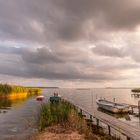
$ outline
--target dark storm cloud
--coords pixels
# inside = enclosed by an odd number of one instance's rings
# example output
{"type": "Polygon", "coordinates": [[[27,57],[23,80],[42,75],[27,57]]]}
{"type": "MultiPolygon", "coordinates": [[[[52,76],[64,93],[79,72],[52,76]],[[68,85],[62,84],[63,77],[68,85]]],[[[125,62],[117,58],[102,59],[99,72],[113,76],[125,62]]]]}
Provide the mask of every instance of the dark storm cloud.
{"type": "Polygon", "coordinates": [[[91,21],[95,29],[89,32],[94,32],[95,35],[98,34],[98,30],[104,31],[109,30],[116,30],[114,31],[135,29],[139,25],[140,19],[140,14],[139,16],[140,8],[138,0],[131,1],[127,0],[122,1],[102,0],[43,0],[29,0],[31,1],[23,0],[14,0],[6,1],[0,0],[0,34],[3,39],[14,39],[36,41],[42,42],[46,41],[49,42],[56,40],[74,41],[80,39],[88,39],[87,32],[88,26],[87,22],[91,21]]]}
{"type": "MultiPolygon", "coordinates": [[[[12,52],[10,47],[5,48],[1,49],[5,55],[4,59],[3,61],[1,57],[0,66],[1,67],[0,72],[1,74],[17,76],[29,78],[44,78],[48,79],[69,80],[79,80],[96,81],[111,80],[115,80],[119,78],[119,76],[116,77],[115,75],[110,73],[111,72],[103,71],[105,72],[99,71],[97,72],[96,70],[92,71],[92,66],[88,63],[88,59],[84,62],[82,64],[82,58],[78,62],[79,57],[80,56],[76,55],[80,53],[82,57],[86,55],[84,53],[84,51],[82,55],[81,50],[77,50],[76,52],[72,52],[67,55],[67,57],[64,56],[69,52],[67,52],[68,50],[67,49],[62,51],[58,50],[53,50],[49,51],[48,49],[44,48],[39,48],[33,51],[27,50],[29,49],[16,48],[12,48],[12,52]],[[12,60],[9,60],[5,59],[7,57],[12,60]]],[[[85,58],[85,57],[83,59],[83,62],[85,58]]]]}
{"type": "MultiPolygon", "coordinates": [[[[0,74],[11,75],[32,78],[64,79],[78,79],[95,81],[114,80],[118,79],[122,76],[115,68],[119,65],[117,64],[113,67],[111,63],[103,66],[99,64],[105,62],[106,60],[93,61],[99,56],[93,56],[88,47],[93,45],[103,40],[112,33],[127,32],[131,32],[138,27],[140,20],[140,2],[136,0],[131,1],[127,0],[122,1],[104,0],[7,0],[9,1],[0,0],[0,41],[4,41],[23,42],[24,45],[28,42],[33,43],[30,47],[34,49],[16,47],[12,46],[0,46],[0,55],[2,59],[0,61],[0,74]],[[85,44],[81,42],[92,41],[88,44],[85,44]],[[107,67],[116,70],[108,71],[107,67]],[[79,41],[79,45],[73,45],[79,41]],[[33,46],[38,42],[39,46],[33,46]]],[[[134,55],[136,52],[132,51],[133,55],[129,53],[125,50],[104,45],[94,47],[92,51],[101,56],[124,58],[124,56],[130,56],[135,60],[139,60],[138,56],[134,55]]],[[[129,70],[131,66],[135,66],[135,64],[127,64],[129,70]]],[[[120,65],[120,69],[124,69],[124,65],[120,65]]]]}

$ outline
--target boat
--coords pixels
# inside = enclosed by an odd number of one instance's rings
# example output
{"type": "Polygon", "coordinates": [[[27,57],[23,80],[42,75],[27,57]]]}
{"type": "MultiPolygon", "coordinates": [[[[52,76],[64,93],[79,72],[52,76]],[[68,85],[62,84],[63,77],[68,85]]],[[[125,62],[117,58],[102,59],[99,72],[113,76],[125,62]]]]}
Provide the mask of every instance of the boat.
{"type": "Polygon", "coordinates": [[[115,113],[128,113],[129,112],[129,108],[130,106],[126,104],[113,102],[103,99],[96,99],[96,102],[98,106],[99,107],[105,110],[115,113]]]}
{"type": "Polygon", "coordinates": [[[54,103],[58,103],[61,99],[61,96],[57,93],[55,93],[53,94],[55,95],[50,97],[50,102],[52,103],[56,102],[54,103]]]}
{"type": "Polygon", "coordinates": [[[44,96],[42,95],[38,96],[36,98],[37,101],[42,101],[44,98],[44,96]]]}

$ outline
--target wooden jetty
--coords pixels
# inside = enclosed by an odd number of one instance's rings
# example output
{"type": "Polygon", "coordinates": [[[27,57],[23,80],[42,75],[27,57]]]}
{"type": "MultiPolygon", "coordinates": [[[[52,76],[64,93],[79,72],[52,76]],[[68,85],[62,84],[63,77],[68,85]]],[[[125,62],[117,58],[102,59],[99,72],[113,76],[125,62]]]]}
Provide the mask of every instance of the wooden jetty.
{"type": "MultiPolygon", "coordinates": [[[[76,104],[72,101],[69,100],[65,98],[64,100],[68,101],[69,102],[75,106],[79,111],[80,109],[80,113],[83,114],[87,114],[91,120],[91,122],[94,118],[96,121],[97,126],[99,126],[100,122],[101,122],[107,125],[108,130],[108,134],[111,135],[111,129],[114,129],[115,130],[126,137],[127,140],[140,140],[140,127],[136,126],[133,126],[119,120],[109,115],[98,111],[94,109],[93,112],[88,111],[82,107],[76,104]]],[[[134,107],[133,105],[132,107],[134,107]]]]}

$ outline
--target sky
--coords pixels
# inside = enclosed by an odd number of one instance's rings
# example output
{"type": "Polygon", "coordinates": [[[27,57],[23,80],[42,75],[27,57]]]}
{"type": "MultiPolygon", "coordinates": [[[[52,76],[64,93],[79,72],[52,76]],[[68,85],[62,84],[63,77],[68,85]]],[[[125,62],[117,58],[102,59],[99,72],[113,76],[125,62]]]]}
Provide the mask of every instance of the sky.
{"type": "Polygon", "coordinates": [[[140,0],[61,0],[0,0],[0,82],[28,86],[48,86],[71,87],[93,87],[91,88],[100,87],[140,87],[140,10],[140,0]]]}

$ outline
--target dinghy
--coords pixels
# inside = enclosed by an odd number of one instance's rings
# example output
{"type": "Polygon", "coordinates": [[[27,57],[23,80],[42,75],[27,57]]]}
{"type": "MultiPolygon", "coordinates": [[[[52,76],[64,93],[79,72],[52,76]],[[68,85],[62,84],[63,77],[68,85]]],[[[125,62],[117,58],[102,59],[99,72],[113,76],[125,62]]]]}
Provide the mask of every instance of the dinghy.
{"type": "Polygon", "coordinates": [[[115,113],[128,113],[129,111],[129,105],[125,104],[116,103],[114,102],[108,101],[104,99],[97,99],[96,102],[98,106],[99,107],[108,111],[115,113]]]}
{"type": "Polygon", "coordinates": [[[36,98],[37,101],[42,101],[44,98],[44,96],[42,95],[38,96],[36,98]]]}

